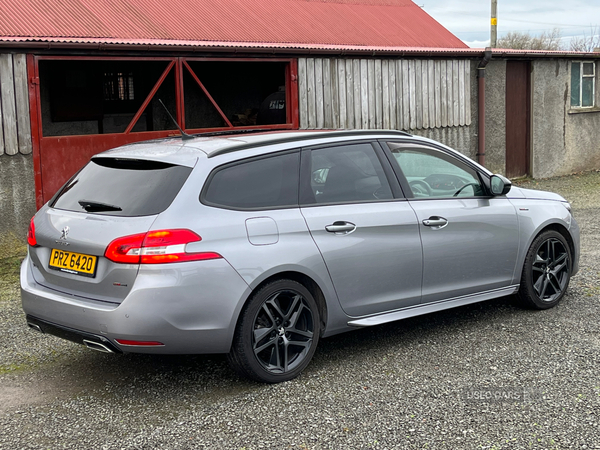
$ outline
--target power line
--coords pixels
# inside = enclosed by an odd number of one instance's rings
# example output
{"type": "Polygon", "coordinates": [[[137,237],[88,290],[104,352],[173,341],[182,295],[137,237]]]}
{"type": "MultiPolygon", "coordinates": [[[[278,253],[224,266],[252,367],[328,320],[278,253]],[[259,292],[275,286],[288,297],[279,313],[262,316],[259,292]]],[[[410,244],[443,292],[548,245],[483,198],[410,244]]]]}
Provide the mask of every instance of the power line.
{"type": "Polygon", "coordinates": [[[586,27],[590,25],[579,25],[559,24],[555,23],[539,22],[526,20],[501,18],[503,21],[518,22],[536,24],[546,25],[550,25],[560,27],[586,27]]]}
{"type": "MultiPolygon", "coordinates": [[[[499,34],[505,34],[511,32],[522,32],[549,31],[549,28],[535,29],[526,28],[520,29],[507,29],[504,27],[499,30],[499,34]]],[[[489,33],[489,30],[485,29],[483,29],[476,31],[464,31],[456,30],[454,31],[450,30],[455,34],[476,34],[489,33]]]]}
{"type": "MultiPolygon", "coordinates": [[[[577,25],[573,24],[565,24],[546,22],[542,22],[534,21],[519,19],[514,19],[500,15],[498,19],[499,24],[500,24],[506,21],[511,22],[531,23],[533,24],[548,25],[560,27],[589,27],[590,24],[585,25],[581,24],[577,25]]],[[[478,17],[482,20],[488,21],[488,17],[487,13],[482,12],[481,14],[465,12],[461,12],[460,16],[478,17]]],[[[440,19],[439,20],[445,15],[441,14],[437,15],[440,19]]],[[[434,13],[430,13],[433,17],[437,17],[434,13]]]]}

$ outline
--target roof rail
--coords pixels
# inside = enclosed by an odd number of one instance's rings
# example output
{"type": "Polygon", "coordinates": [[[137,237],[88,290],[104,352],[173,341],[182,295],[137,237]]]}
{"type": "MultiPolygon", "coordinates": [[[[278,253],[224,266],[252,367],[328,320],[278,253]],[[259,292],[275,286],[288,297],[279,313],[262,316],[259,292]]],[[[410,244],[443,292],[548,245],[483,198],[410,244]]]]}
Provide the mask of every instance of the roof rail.
{"type": "Polygon", "coordinates": [[[193,137],[209,137],[227,135],[245,134],[254,133],[258,133],[274,131],[283,131],[281,130],[274,130],[271,128],[253,128],[251,129],[235,129],[216,131],[194,133],[193,137]]]}
{"type": "MultiPolygon", "coordinates": [[[[334,130],[321,132],[317,130],[300,130],[301,131],[318,131],[318,136],[312,135],[304,138],[297,135],[286,137],[284,133],[281,138],[272,140],[268,142],[268,145],[280,144],[311,139],[317,139],[333,137],[360,136],[379,134],[384,134],[408,136],[413,136],[407,132],[396,130],[384,130],[370,129],[368,130],[334,130]]],[[[238,151],[266,145],[264,142],[256,142],[254,143],[245,143],[222,148],[208,154],[208,158],[238,151]]],[[[247,130],[250,131],[257,131],[255,130],[247,130]]],[[[298,132],[299,130],[293,130],[298,132]]]]}

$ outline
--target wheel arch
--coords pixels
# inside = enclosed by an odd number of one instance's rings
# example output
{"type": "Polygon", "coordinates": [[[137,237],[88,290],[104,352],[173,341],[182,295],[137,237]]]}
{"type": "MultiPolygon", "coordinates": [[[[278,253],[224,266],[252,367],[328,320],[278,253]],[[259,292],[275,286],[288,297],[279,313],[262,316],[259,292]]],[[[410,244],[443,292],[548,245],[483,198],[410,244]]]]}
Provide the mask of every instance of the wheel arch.
{"type": "Polygon", "coordinates": [[[536,232],[532,234],[530,238],[523,247],[515,275],[514,280],[520,280],[526,255],[535,239],[544,232],[550,230],[554,230],[562,235],[568,243],[572,259],[572,271],[571,275],[573,275],[576,270],[575,261],[577,251],[573,237],[566,226],[561,223],[553,222],[546,223],[539,227],[536,232]]]}
{"type": "Polygon", "coordinates": [[[322,288],[312,277],[304,273],[294,270],[284,270],[270,275],[251,286],[252,290],[246,298],[240,310],[236,319],[236,328],[238,324],[243,310],[253,295],[265,285],[274,281],[283,279],[287,279],[298,282],[306,288],[313,296],[319,309],[320,320],[319,329],[321,337],[324,334],[328,318],[328,310],[326,298],[322,288]]]}
{"type": "MultiPolygon", "coordinates": [[[[554,223],[547,226],[538,233],[536,237],[543,232],[547,230],[552,230],[556,231],[562,235],[568,243],[571,254],[572,260],[575,258],[576,254],[575,242],[571,234],[566,227],[558,223],[554,223]]],[[[571,271],[575,270],[574,269],[573,261],[572,264],[571,271]]]]}

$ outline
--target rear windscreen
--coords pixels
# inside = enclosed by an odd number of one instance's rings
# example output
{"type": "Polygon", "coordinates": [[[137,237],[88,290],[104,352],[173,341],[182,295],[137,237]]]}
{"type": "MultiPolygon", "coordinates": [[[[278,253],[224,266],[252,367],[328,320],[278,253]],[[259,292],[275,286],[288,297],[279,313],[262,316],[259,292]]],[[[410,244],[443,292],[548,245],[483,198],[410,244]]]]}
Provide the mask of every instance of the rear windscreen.
{"type": "Polygon", "coordinates": [[[91,160],[85,167],[63,186],[51,202],[50,207],[65,210],[117,216],[142,216],[159,214],[169,206],[185,182],[192,169],[188,167],[152,161],[111,158],[97,158],[91,160]]]}

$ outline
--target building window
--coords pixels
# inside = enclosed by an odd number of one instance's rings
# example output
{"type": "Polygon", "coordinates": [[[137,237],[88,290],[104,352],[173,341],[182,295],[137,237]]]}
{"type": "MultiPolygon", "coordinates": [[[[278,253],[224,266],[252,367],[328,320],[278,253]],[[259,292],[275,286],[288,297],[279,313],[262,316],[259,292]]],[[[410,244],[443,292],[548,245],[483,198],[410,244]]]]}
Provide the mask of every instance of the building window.
{"type": "Polygon", "coordinates": [[[571,71],[571,107],[580,108],[595,107],[595,62],[572,62],[571,71]]]}
{"type": "Polygon", "coordinates": [[[133,75],[132,73],[112,72],[104,72],[104,99],[109,101],[116,100],[134,100],[134,90],[133,75]]]}

